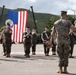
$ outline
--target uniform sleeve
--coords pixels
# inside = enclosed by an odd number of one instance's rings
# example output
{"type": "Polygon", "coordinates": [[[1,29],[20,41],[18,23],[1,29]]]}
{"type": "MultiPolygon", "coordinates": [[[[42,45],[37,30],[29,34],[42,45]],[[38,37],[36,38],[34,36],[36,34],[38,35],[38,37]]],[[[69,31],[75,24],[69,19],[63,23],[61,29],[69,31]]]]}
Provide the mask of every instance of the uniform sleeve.
{"type": "Polygon", "coordinates": [[[43,37],[43,33],[41,33],[41,37],[42,41],[44,41],[43,37]]]}
{"type": "Polygon", "coordinates": [[[26,37],[24,36],[28,33],[24,32],[22,36],[22,37],[26,37]]]}
{"type": "Polygon", "coordinates": [[[55,22],[54,23],[53,30],[57,30],[56,29],[61,21],[61,19],[60,19],[55,22]]]}
{"type": "Polygon", "coordinates": [[[56,26],[59,22],[59,20],[55,22],[53,27],[52,30],[56,30],[56,26]]]}
{"type": "Polygon", "coordinates": [[[51,30],[53,30],[51,31],[55,30],[55,25],[54,25],[51,30]]]}

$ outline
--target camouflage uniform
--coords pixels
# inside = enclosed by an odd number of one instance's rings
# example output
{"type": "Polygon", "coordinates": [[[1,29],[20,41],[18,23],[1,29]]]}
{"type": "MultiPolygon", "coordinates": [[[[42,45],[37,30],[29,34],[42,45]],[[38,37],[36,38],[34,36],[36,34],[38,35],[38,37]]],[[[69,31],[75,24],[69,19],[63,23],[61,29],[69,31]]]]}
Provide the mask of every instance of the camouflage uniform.
{"type": "Polygon", "coordinates": [[[72,32],[69,34],[71,43],[70,44],[71,50],[69,56],[71,58],[75,58],[72,56],[74,47],[75,35],[74,36],[73,32],[72,32]]]}
{"type": "Polygon", "coordinates": [[[48,41],[50,41],[50,36],[51,36],[49,31],[43,31],[43,34],[42,32],[41,37],[43,41],[44,50],[44,54],[47,56],[48,53],[49,55],[50,48],[47,48],[47,46],[45,42],[48,41]]]}
{"type": "Polygon", "coordinates": [[[67,67],[68,65],[68,57],[70,49],[70,41],[69,32],[72,25],[70,21],[65,19],[60,19],[54,23],[54,29],[56,30],[57,36],[57,51],[59,58],[59,67],[67,67]]]}
{"type": "Polygon", "coordinates": [[[24,31],[23,36],[26,36],[26,37],[23,38],[25,38],[24,41],[24,46],[25,56],[28,57],[29,57],[31,44],[31,35],[32,37],[31,31],[28,36],[25,35],[29,34],[26,32],[25,33],[24,31]]]}
{"type": "Polygon", "coordinates": [[[36,31],[33,35],[32,33],[32,50],[33,56],[35,54],[36,50],[37,38],[37,34],[36,31]]]}
{"type": "Polygon", "coordinates": [[[9,57],[11,52],[11,45],[12,43],[11,38],[12,30],[8,27],[6,28],[2,31],[2,35],[3,39],[2,37],[3,41],[2,41],[4,53],[6,53],[6,57],[9,57]]]}

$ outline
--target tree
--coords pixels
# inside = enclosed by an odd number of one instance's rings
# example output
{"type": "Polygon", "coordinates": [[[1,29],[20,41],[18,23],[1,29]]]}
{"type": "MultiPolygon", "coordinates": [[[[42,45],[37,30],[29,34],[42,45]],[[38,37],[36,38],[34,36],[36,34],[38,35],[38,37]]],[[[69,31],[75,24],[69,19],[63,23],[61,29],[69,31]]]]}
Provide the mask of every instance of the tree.
{"type": "Polygon", "coordinates": [[[73,23],[71,24],[74,24],[75,18],[74,19],[73,15],[68,15],[67,18],[68,19],[73,23]]]}
{"type": "Polygon", "coordinates": [[[55,21],[59,19],[58,15],[57,17],[53,17],[49,20],[48,25],[49,30],[51,31],[51,30],[53,26],[55,21]]]}

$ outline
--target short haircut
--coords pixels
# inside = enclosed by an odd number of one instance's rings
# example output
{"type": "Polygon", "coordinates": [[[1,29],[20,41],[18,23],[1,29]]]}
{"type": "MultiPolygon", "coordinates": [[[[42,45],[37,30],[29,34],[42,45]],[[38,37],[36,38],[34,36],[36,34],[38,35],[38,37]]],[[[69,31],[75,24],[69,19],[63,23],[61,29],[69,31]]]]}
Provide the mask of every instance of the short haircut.
{"type": "Polygon", "coordinates": [[[67,15],[67,11],[61,11],[61,17],[63,15],[67,15]]]}

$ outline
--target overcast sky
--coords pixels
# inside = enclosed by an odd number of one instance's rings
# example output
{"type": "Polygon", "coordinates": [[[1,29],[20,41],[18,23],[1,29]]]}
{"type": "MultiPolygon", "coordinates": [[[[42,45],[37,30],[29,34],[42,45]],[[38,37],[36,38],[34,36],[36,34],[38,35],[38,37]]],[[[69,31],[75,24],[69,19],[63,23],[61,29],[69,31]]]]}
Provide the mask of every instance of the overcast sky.
{"type": "Polygon", "coordinates": [[[0,0],[0,6],[1,8],[4,4],[6,8],[14,9],[19,8],[31,9],[30,8],[30,6],[33,6],[34,12],[47,13],[59,15],[61,10],[65,10],[68,11],[68,14],[74,14],[74,10],[76,13],[76,0],[0,0]]]}

